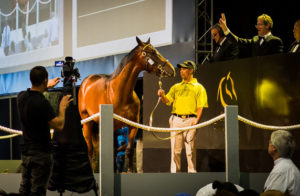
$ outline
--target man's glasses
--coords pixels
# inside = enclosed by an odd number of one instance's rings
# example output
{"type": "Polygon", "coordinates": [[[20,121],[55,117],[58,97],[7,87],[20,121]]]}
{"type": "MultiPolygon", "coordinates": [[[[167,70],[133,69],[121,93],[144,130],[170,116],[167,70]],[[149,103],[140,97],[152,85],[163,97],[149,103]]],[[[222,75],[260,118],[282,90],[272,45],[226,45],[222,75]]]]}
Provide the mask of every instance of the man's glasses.
{"type": "Polygon", "coordinates": [[[265,26],[264,25],[264,24],[256,24],[255,27],[265,26]]]}
{"type": "Polygon", "coordinates": [[[212,34],[213,37],[215,37],[219,34],[217,33],[212,34]]]}

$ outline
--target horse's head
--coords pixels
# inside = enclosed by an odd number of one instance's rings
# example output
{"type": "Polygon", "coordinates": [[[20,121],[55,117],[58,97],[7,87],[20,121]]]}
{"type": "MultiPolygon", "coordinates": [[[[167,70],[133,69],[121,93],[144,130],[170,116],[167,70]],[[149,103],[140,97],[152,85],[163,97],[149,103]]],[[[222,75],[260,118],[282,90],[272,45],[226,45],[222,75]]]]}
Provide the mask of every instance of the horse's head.
{"type": "Polygon", "coordinates": [[[150,43],[150,37],[146,43],[142,42],[137,36],[136,38],[137,42],[140,49],[140,58],[142,58],[142,61],[144,66],[144,70],[146,70],[150,72],[154,72],[157,75],[161,77],[168,77],[175,76],[175,70],[172,64],[159,53],[150,43]]]}

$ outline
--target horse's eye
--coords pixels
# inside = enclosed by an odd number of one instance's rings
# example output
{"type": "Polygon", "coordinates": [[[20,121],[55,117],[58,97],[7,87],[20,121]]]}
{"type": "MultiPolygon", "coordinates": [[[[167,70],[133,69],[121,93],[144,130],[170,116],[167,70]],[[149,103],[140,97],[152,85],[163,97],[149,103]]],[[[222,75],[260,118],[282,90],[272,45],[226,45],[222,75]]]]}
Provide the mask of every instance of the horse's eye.
{"type": "Polygon", "coordinates": [[[152,53],[157,55],[159,53],[155,50],[153,50],[152,53]]]}

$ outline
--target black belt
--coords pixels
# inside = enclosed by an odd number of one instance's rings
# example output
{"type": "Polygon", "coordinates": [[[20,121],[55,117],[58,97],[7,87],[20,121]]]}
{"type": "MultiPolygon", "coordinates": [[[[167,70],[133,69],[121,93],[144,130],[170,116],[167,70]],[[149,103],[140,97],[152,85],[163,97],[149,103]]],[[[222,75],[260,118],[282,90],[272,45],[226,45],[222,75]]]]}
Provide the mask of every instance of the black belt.
{"type": "Polygon", "coordinates": [[[181,115],[174,113],[172,115],[179,117],[184,119],[194,117],[198,117],[194,114],[186,115],[181,115]]]}

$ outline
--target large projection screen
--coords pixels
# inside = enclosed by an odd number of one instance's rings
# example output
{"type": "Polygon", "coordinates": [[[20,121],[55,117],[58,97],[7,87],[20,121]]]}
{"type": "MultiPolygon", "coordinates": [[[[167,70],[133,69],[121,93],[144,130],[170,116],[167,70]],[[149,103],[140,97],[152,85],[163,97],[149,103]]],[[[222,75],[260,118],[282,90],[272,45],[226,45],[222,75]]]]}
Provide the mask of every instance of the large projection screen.
{"type": "Polygon", "coordinates": [[[91,0],[87,4],[85,0],[73,0],[73,55],[76,59],[80,60],[127,52],[134,48],[136,44],[134,37],[139,35],[142,40],[147,40],[150,36],[152,45],[158,46],[167,45],[172,43],[172,0],[91,0]]]}
{"type": "Polygon", "coordinates": [[[63,56],[63,1],[57,0],[45,0],[41,1],[31,0],[16,1],[10,0],[1,0],[0,18],[0,28],[1,32],[0,37],[0,69],[27,64],[30,64],[56,58],[63,56]]]}
{"type": "Polygon", "coordinates": [[[172,22],[173,0],[74,0],[70,1],[56,0],[0,0],[0,74],[25,70],[37,65],[49,66],[53,66],[55,60],[64,60],[64,56],[71,56],[78,61],[82,61],[92,59],[118,54],[127,53],[136,46],[135,36],[139,36],[141,40],[145,41],[151,37],[151,44],[157,47],[172,44],[172,22]]]}

